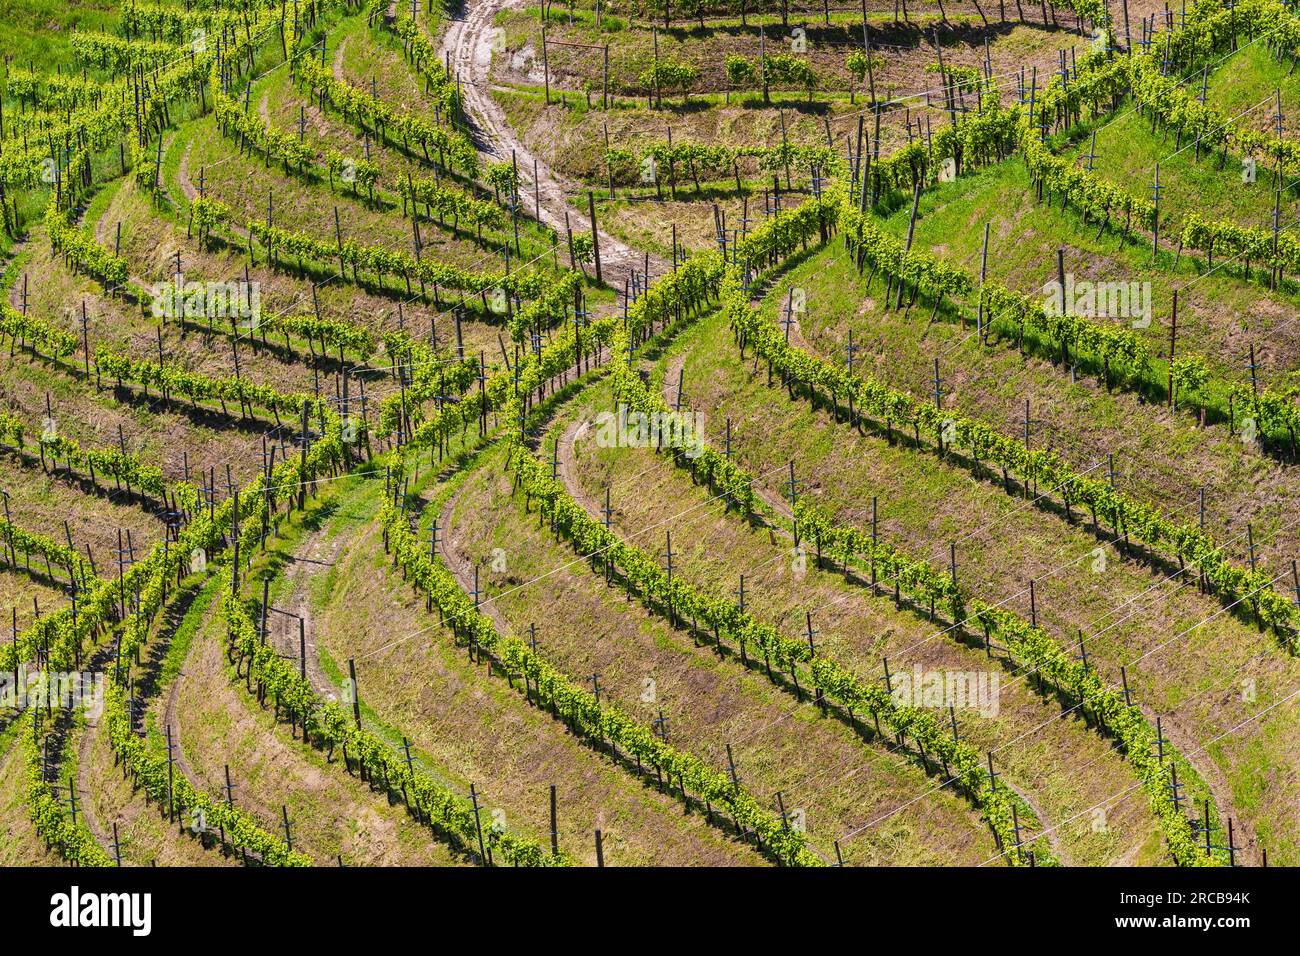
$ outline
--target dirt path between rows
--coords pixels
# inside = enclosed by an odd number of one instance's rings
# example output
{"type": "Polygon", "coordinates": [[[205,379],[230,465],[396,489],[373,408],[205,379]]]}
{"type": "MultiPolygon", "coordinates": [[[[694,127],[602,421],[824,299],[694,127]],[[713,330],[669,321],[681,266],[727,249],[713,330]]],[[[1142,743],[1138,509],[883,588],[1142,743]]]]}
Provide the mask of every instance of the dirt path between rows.
{"type": "MultiPolygon", "coordinates": [[[[206,789],[185,754],[181,744],[182,737],[177,705],[180,689],[186,675],[185,669],[186,661],[182,665],[170,687],[164,713],[164,728],[170,729],[171,738],[175,753],[175,765],[192,785],[203,793],[206,789]]],[[[205,611],[202,621],[195,635],[203,635],[209,626],[220,602],[215,598],[205,611]]],[[[196,638],[187,652],[187,658],[192,655],[199,642],[196,638]]]]}
{"type": "MultiPolygon", "coordinates": [[[[755,483],[752,487],[755,494],[764,505],[785,520],[793,521],[794,515],[789,502],[776,490],[755,483]]],[[[673,408],[677,401],[677,384],[687,356],[682,355],[670,359],[666,367],[662,393],[664,401],[673,408]]],[[[779,534],[793,541],[793,535],[785,529],[773,526],[767,522],[763,522],[771,534],[779,534]]]]}
{"type": "MultiPolygon", "coordinates": [[[[1197,772],[1208,788],[1220,817],[1220,825],[1225,829],[1212,837],[1215,843],[1222,845],[1227,841],[1226,820],[1231,819],[1238,824],[1246,821],[1235,808],[1230,782],[1216,762],[1204,759],[1204,754],[1188,755],[1199,745],[1195,736],[1185,726],[1176,711],[1161,715],[1161,730],[1166,738],[1197,772]]],[[[1234,842],[1238,843],[1237,855],[1238,865],[1258,865],[1261,859],[1255,826],[1234,826],[1234,842]]],[[[1154,726],[1155,716],[1143,708],[1150,723],[1154,726]]],[[[1199,816],[1194,810],[1189,809],[1189,816],[1199,816]]]]}
{"type": "MultiPolygon", "coordinates": [[[[345,535],[330,537],[324,528],[312,532],[291,557],[285,579],[292,589],[283,610],[302,618],[305,643],[306,674],[314,691],[324,699],[337,702],[340,689],[330,680],[321,663],[316,637],[316,623],[310,595],[310,579],[315,573],[325,573],[337,563],[345,544],[345,535]]],[[[268,638],[280,653],[289,659],[297,661],[303,656],[296,624],[292,618],[271,614],[279,620],[268,624],[268,638]]]]}
{"type": "MultiPolygon", "coordinates": [[[[177,181],[186,200],[191,202],[199,193],[190,176],[189,170],[191,149],[193,144],[192,140],[187,143],[178,166],[177,175],[177,181]]],[[[246,243],[249,236],[248,229],[232,221],[227,220],[223,226],[246,243]]]]}
{"type": "Polygon", "coordinates": [[[76,787],[79,795],[78,804],[85,825],[101,848],[112,857],[113,853],[112,843],[95,815],[91,801],[84,800],[79,796],[90,792],[87,780],[87,766],[91,758],[91,753],[100,724],[99,718],[87,715],[86,722],[79,743],[76,787]]]}
{"type": "MultiPolygon", "coordinates": [[[[339,702],[341,688],[332,681],[322,665],[317,626],[310,586],[313,575],[326,572],[367,535],[369,524],[344,533],[333,533],[327,525],[312,532],[294,552],[284,576],[291,590],[280,609],[300,616],[304,623],[306,672],[313,691],[326,701],[339,702]]],[[[297,662],[303,657],[296,620],[272,613],[271,618],[279,618],[279,624],[268,621],[268,641],[287,659],[297,662]]],[[[450,780],[442,770],[430,764],[416,754],[412,757],[416,767],[450,792],[463,793],[464,788],[450,780]]],[[[363,714],[362,727],[386,738],[403,729],[387,724],[375,725],[371,717],[363,714]]],[[[364,688],[364,675],[358,675],[358,684],[364,688]]]]}
{"type": "MultiPolygon", "coordinates": [[[[21,311],[22,307],[22,277],[20,273],[8,289],[8,302],[13,309],[21,311]]],[[[10,251],[10,261],[14,260],[25,251],[28,240],[23,240],[14,243],[10,251]]]]}
{"type": "MultiPolygon", "coordinates": [[[[534,191],[540,200],[541,221],[563,234],[566,211],[575,228],[589,221],[589,209],[570,206],[569,194],[580,192],[580,186],[560,179],[523,141],[511,126],[490,91],[492,48],[496,34],[495,17],[503,9],[522,7],[522,0],[467,0],[465,6],[450,20],[439,44],[439,52],[445,58],[450,55],[461,78],[466,110],[473,124],[478,149],[490,161],[516,160],[520,171],[520,194],[534,191]]],[[[641,270],[645,261],[645,254],[600,230],[599,241],[603,279],[612,287],[621,289],[633,270],[641,270]]],[[[670,266],[653,254],[649,260],[651,272],[662,275],[670,266]]]]}
{"type": "Polygon", "coordinates": [[[198,191],[192,182],[189,173],[190,158],[192,143],[187,143],[178,166],[178,182],[185,198],[192,201],[198,195],[198,191]]]}
{"type": "Polygon", "coordinates": [[[336,49],[332,62],[332,72],[335,80],[341,83],[347,83],[344,65],[345,50],[350,39],[350,37],[345,36],[336,49]]]}
{"type": "MultiPolygon", "coordinates": [[[[456,579],[462,591],[472,595],[474,588],[474,561],[462,556],[464,536],[452,520],[456,506],[467,486],[463,485],[445,503],[439,516],[439,528],[444,536],[440,557],[456,579]]],[[[478,610],[489,617],[500,635],[512,633],[507,620],[491,598],[479,605],[478,610]]]]}
{"type": "MultiPolygon", "coordinates": [[[[110,208],[105,209],[98,220],[93,225],[95,240],[106,249],[111,248],[116,248],[116,224],[112,229],[112,236],[110,240],[110,208]]],[[[137,274],[128,273],[128,284],[133,284],[141,290],[148,290],[152,289],[152,283],[137,274]]]]}
{"type": "MultiPolygon", "coordinates": [[[[439,514],[439,528],[445,544],[440,553],[446,565],[456,578],[462,590],[472,594],[474,586],[473,573],[473,563],[457,554],[457,546],[464,540],[453,525],[452,516],[464,488],[451,495],[439,514]]],[[[581,367],[576,363],[562,373],[549,379],[543,391],[553,394],[566,383],[570,383],[583,374],[581,367]]],[[[578,427],[579,423],[573,426],[560,441],[557,455],[560,459],[560,469],[572,469],[572,433],[578,427]]],[[[508,623],[490,599],[480,605],[480,610],[491,618],[501,634],[509,633],[508,623]]],[[[585,360],[589,365],[588,375],[598,371],[606,366],[610,358],[608,349],[602,345],[596,354],[585,360]]]]}
{"type": "Polygon", "coordinates": [[[561,483],[569,494],[589,515],[600,515],[604,506],[604,502],[594,500],[577,478],[576,469],[576,443],[580,438],[584,438],[592,423],[585,420],[575,420],[565,430],[559,438],[556,455],[558,461],[557,470],[561,483]]]}

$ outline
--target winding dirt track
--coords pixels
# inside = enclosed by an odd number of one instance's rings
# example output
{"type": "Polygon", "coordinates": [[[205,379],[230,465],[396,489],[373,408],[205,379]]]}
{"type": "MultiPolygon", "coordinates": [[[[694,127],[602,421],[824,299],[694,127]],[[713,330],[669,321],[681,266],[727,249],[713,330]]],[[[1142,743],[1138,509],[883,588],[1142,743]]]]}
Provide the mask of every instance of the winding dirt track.
{"type": "MultiPolygon", "coordinates": [[[[174,750],[176,767],[192,786],[201,792],[205,791],[205,785],[186,756],[181,745],[182,735],[179,715],[177,707],[181,686],[186,677],[185,667],[191,655],[190,653],[173,680],[169,689],[163,716],[164,727],[170,732],[174,750]]],[[[205,632],[217,612],[218,601],[214,600],[205,611],[198,633],[205,632]]]]}
{"type": "MultiPolygon", "coordinates": [[[[20,279],[10,284],[7,295],[7,299],[11,307],[22,312],[22,295],[21,291],[22,283],[20,279]]],[[[16,259],[25,249],[28,240],[15,241],[11,249],[10,261],[16,259]]]]}
{"type": "MultiPolygon", "coordinates": [[[[439,554],[464,591],[471,593],[474,587],[473,571],[474,565],[464,544],[464,536],[454,524],[453,517],[456,506],[465,490],[463,485],[447,499],[439,515],[439,527],[444,535],[445,546],[439,554]]],[[[490,598],[480,604],[479,610],[491,618],[501,634],[512,633],[509,623],[496,606],[494,599],[490,598]]],[[[547,381],[544,391],[549,390],[551,394],[583,374],[581,367],[576,364],[547,381]]],[[[561,469],[572,468],[573,427],[570,429],[560,443],[558,454],[561,469]]],[[[589,373],[609,362],[608,349],[603,346],[593,358],[589,373]]],[[[577,484],[566,480],[565,484],[573,487],[577,484]]]]}
{"type": "MultiPolygon", "coordinates": [[[[496,15],[500,10],[522,6],[520,0],[469,0],[448,24],[438,47],[443,57],[451,56],[453,67],[460,75],[466,110],[470,117],[473,135],[480,153],[494,161],[517,159],[521,180],[520,193],[525,196],[535,188],[540,202],[540,218],[547,225],[563,233],[566,210],[574,227],[589,222],[588,209],[569,205],[569,195],[580,192],[580,186],[562,181],[540,158],[536,156],[510,126],[502,109],[491,96],[490,72],[496,15]],[[539,181],[534,183],[534,167],[539,181]]],[[[644,268],[645,254],[600,230],[599,243],[603,279],[610,287],[621,288],[634,269],[640,271],[644,268]]],[[[651,271],[661,275],[670,265],[652,255],[649,260],[651,271]]]]}
{"type": "Polygon", "coordinates": [[[81,795],[90,793],[87,778],[87,767],[99,728],[99,719],[88,717],[79,741],[76,786],[78,797],[78,807],[87,828],[101,848],[111,856],[114,852],[113,845],[94,812],[91,802],[81,795]]]}

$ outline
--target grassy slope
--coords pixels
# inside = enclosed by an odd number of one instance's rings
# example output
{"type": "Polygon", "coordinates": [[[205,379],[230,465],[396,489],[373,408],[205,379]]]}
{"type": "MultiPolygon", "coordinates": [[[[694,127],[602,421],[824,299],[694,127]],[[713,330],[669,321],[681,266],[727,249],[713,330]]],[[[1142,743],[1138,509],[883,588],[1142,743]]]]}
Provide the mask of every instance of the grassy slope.
{"type": "Polygon", "coordinates": [[[228,764],[237,787],[235,799],[238,805],[254,814],[270,832],[281,832],[281,805],[287,805],[296,847],[326,866],[341,854],[346,864],[445,865],[456,861],[448,849],[421,829],[400,806],[391,806],[355,777],[343,773],[338,752],[327,765],[326,754],[293,738],[287,725],[276,723],[270,706],[261,709],[251,695],[228,678],[223,647],[225,631],[219,614],[210,614],[203,622],[186,657],[179,688],[163,687],[148,716],[151,737],[157,746],[161,740],[162,715],[168,694],[176,693],[180,728],[179,748],[197,773],[196,784],[216,794],[224,783],[224,766],[228,764]]]}
{"type": "MultiPolygon", "coordinates": [[[[252,108],[261,113],[265,103],[265,114],[275,128],[282,130],[296,130],[305,117],[304,140],[321,155],[330,147],[358,159],[367,157],[367,137],[330,111],[324,111],[307,101],[302,93],[293,86],[285,70],[279,70],[269,75],[258,84],[251,102],[252,108]]],[[[409,174],[417,179],[431,175],[419,162],[373,138],[369,138],[369,158],[380,167],[380,182],[393,183],[403,179],[409,174]]],[[[348,40],[349,45],[361,42],[348,40]]]]}
{"type": "MultiPolygon", "coordinates": [[[[119,392],[106,380],[96,389],[93,377],[86,383],[80,358],[57,368],[18,353],[14,359],[4,358],[6,377],[1,394],[15,414],[37,427],[46,413],[46,393],[50,395],[52,415],[62,433],[85,444],[103,447],[117,444],[119,425],[129,450],[161,466],[169,479],[181,476],[186,453],[192,469],[215,467],[221,470],[230,461],[237,476],[249,473],[249,452],[258,447],[261,426],[226,416],[192,411],[186,403],[164,406],[153,392],[148,400],[137,392],[119,392]]],[[[34,314],[43,315],[80,332],[79,301],[85,296],[88,317],[99,314],[99,288],[82,277],[72,276],[61,263],[42,250],[40,237],[32,238],[19,271],[28,274],[29,304],[34,314]],[[64,298],[52,297],[51,289],[63,289],[64,298]]],[[[156,358],[156,344],[141,357],[156,358]]],[[[23,282],[19,274],[15,300],[23,282]]]]}
{"type": "MultiPolygon", "coordinates": [[[[882,283],[860,301],[842,296],[843,284],[855,282],[839,249],[833,249],[799,271],[808,296],[812,335],[824,323],[830,334],[822,340],[829,353],[847,344],[848,325],[855,328],[855,339],[876,353],[875,374],[913,386],[919,394],[932,394],[933,357],[939,355],[946,390],[961,392],[959,402],[976,401],[984,416],[1019,431],[1024,399],[1031,398],[1031,416],[1044,420],[1052,441],[1086,463],[1105,453],[1117,452],[1117,466],[1142,494],[1171,508],[1184,506],[1206,487],[1208,521],[1241,536],[1246,520],[1255,522],[1261,554],[1287,560],[1300,542],[1295,530],[1282,533],[1290,513],[1290,493],[1276,464],[1226,434],[1227,428],[1194,431],[1189,414],[1176,417],[1126,396],[1108,397],[1089,380],[1064,393],[1065,373],[1035,361],[1017,372],[1018,361],[1002,354],[1009,342],[977,357],[972,333],[928,324],[928,303],[915,307],[909,324],[884,311],[882,283]],[[1151,455],[1147,448],[1172,449],[1173,455],[1151,455]],[[1085,401],[1092,417],[1079,415],[1078,401],[1085,401]]],[[[1185,257],[1175,274],[1171,257],[1164,253],[1156,269],[1140,242],[1118,250],[1116,236],[1100,238],[1071,211],[1050,210],[1033,200],[1022,164],[1013,161],[923,194],[915,233],[917,245],[978,277],[984,223],[990,223],[989,278],[1030,294],[1042,294],[1043,284],[1056,276],[1055,248],[1064,248],[1065,269],[1078,279],[1150,282],[1153,322],[1143,333],[1153,355],[1167,355],[1172,292],[1179,288],[1178,350],[1202,356],[1221,377],[1246,382],[1249,347],[1254,344],[1260,387],[1291,388],[1300,358],[1300,328],[1292,319],[1298,300],[1294,287],[1271,292],[1256,282],[1244,283],[1238,266],[1208,273],[1185,257]]],[[[909,209],[899,209],[886,219],[887,228],[905,235],[909,209]]],[[[775,316],[779,305],[774,296],[767,309],[775,316]]]]}
{"type": "Polygon", "coordinates": [[[1229,61],[1212,71],[1207,81],[1207,103],[1233,119],[1236,123],[1270,133],[1276,133],[1276,104],[1273,98],[1280,89],[1283,106],[1283,129],[1289,134],[1297,127],[1294,106],[1300,93],[1300,79],[1290,61],[1280,61],[1260,42],[1243,49],[1229,61]]]}
{"type": "MultiPolygon", "coordinates": [[[[321,315],[364,325],[378,333],[403,327],[426,334],[433,323],[439,345],[446,346],[455,340],[454,318],[431,301],[407,301],[403,290],[400,296],[374,294],[353,284],[325,280],[316,285],[314,301],[311,281],[282,270],[271,269],[262,258],[249,271],[250,281],[257,281],[264,314],[314,313],[314,302],[319,303],[321,315]]],[[[97,224],[106,241],[111,241],[117,222],[123,222],[123,255],[129,259],[136,274],[152,282],[173,281],[175,252],[182,251],[182,264],[189,277],[222,281],[243,276],[247,263],[246,249],[230,247],[202,248],[185,237],[184,224],[159,216],[154,206],[131,184],[124,184],[97,224]]],[[[477,321],[473,310],[461,326],[466,350],[473,351],[495,344],[498,325],[477,321]]],[[[169,194],[179,196],[181,192],[176,175],[185,144],[178,136],[169,154],[170,170],[164,175],[169,194]]],[[[391,387],[382,376],[367,378],[368,396],[382,397],[391,387]]],[[[219,353],[206,359],[234,372],[229,355],[219,353]]],[[[301,343],[295,348],[300,360],[305,354],[301,343]]],[[[383,357],[374,357],[372,365],[383,366],[383,357]]],[[[197,171],[191,168],[191,181],[196,181],[197,171]]]]}
{"type": "Polygon", "coordinates": [[[847,344],[852,332],[856,367],[917,395],[933,395],[934,359],[939,358],[944,407],[988,421],[1007,434],[1023,433],[1024,401],[1029,400],[1036,442],[1053,447],[1081,468],[1114,454],[1117,479],[1126,492],[1171,511],[1180,510],[1195,520],[1200,488],[1206,492],[1206,527],[1228,546],[1228,553],[1238,560],[1248,560],[1245,524],[1252,521],[1258,555],[1281,563],[1300,545],[1300,528],[1293,526],[1297,492],[1287,478],[1287,467],[1231,434],[1226,423],[1200,428],[1193,413],[1171,413],[1163,402],[1149,402],[1130,391],[1107,391],[1099,380],[1082,373],[1072,382],[1070,371],[1057,363],[1018,354],[1014,341],[994,339],[990,347],[980,348],[969,316],[965,329],[954,312],[945,310],[934,324],[928,321],[930,309],[921,302],[908,315],[886,307],[884,283],[878,277],[869,291],[840,246],[834,245],[797,266],[775,286],[766,306],[773,318],[782,312],[790,286],[804,290],[807,306],[800,323],[804,338],[818,354],[841,365],[847,362],[847,344]]]}
{"type": "MultiPolygon", "coordinates": [[[[798,639],[806,630],[805,612],[811,613],[818,649],[865,677],[879,674],[883,655],[896,673],[918,666],[929,672],[988,674],[997,670],[980,651],[961,647],[922,611],[897,611],[887,594],[873,599],[862,586],[847,583],[839,573],[819,570],[811,554],[801,572],[791,555],[792,541],[727,515],[719,502],[700,508],[710,494],[660,455],[644,449],[599,448],[590,434],[577,444],[578,471],[588,502],[603,502],[603,487],[610,485],[614,527],[625,537],[654,526],[640,541],[647,547],[666,531],[673,532],[674,573],[711,593],[734,595],[738,574],[745,574],[747,608],[760,619],[798,639]]],[[[1065,822],[1132,782],[1131,774],[1106,742],[1085,730],[1077,712],[1063,721],[1055,702],[1039,700],[1026,683],[1002,672],[997,715],[985,716],[974,709],[961,708],[958,717],[963,737],[981,752],[997,749],[1005,741],[1025,737],[1034,741],[1027,749],[1010,748],[1002,774],[1044,815],[1043,826],[1065,824],[1057,833],[1066,861],[1081,866],[1128,861],[1161,863],[1160,841],[1154,820],[1137,801],[1112,814],[1104,831],[1094,830],[1090,817],[1065,822]]],[[[610,407],[612,398],[601,391],[586,408],[575,409],[575,421],[591,421],[596,410],[610,407]]]]}
{"type": "MultiPolygon", "coordinates": [[[[1137,701],[1164,718],[1164,726],[1184,754],[1285,696],[1300,679],[1300,661],[1284,657],[1273,642],[1190,588],[1171,589],[1162,572],[1123,560],[1119,551],[1081,526],[1042,511],[1003,491],[1000,483],[973,478],[967,470],[873,434],[859,436],[801,400],[790,402],[778,385],[766,388],[764,374],[739,365],[727,330],[710,321],[693,333],[684,377],[693,407],[713,409],[710,432],[715,438],[725,417],[733,419],[733,446],[741,462],[776,491],[787,462],[793,458],[806,490],[846,521],[868,528],[872,495],[880,497],[881,533],[915,554],[942,563],[951,541],[958,542],[958,568],[963,580],[990,600],[1006,599],[1010,607],[1029,616],[1028,581],[1036,579],[1038,621],[1071,646],[1079,628],[1092,635],[1088,653],[1110,680],[1118,682],[1120,663],[1126,663],[1137,701]],[[1103,573],[1092,571],[1099,543],[1107,559],[1103,573]],[[1248,699],[1246,680],[1253,680],[1254,700],[1248,699]]],[[[1230,782],[1238,813],[1275,857],[1295,857],[1294,822],[1298,807],[1287,767],[1295,763],[1294,736],[1281,728],[1294,727],[1294,707],[1271,711],[1261,727],[1225,740],[1213,761],[1195,760],[1204,775],[1230,782]]]]}
{"type": "Polygon", "coordinates": [[[0,21],[5,31],[5,52],[25,68],[30,62],[39,70],[53,70],[56,65],[67,68],[74,64],[71,49],[67,38],[72,31],[100,32],[115,27],[119,19],[119,4],[111,0],[95,0],[70,4],[54,3],[49,0],[5,0],[0,6],[0,21]]]}
{"type": "MultiPolygon", "coordinates": [[[[472,664],[454,643],[450,629],[438,625],[386,564],[379,527],[373,520],[381,490],[377,482],[355,486],[350,481],[332,493],[338,507],[320,533],[298,544],[300,560],[326,562],[326,569],[297,564],[296,601],[308,600],[312,616],[311,639],[333,679],[346,674],[346,659],[356,657],[366,722],[375,721],[400,749],[399,728],[410,735],[417,759],[463,793],[474,782],[489,813],[501,812],[509,829],[546,841],[549,828],[548,786],[558,785],[560,845],[591,866],[596,862],[591,831],[602,828],[606,859],[618,865],[721,865],[763,862],[751,849],[735,844],[697,815],[684,816],[677,801],[628,776],[570,734],[546,713],[531,706],[500,677],[472,664]]],[[[290,588],[280,586],[272,601],[285,604],[290,588]]]]}
{"type": "MultiPolygon", "coordinates": [[[[21,469],[10,456],[0,457],[0,486],[8,492],[13,520],[22,529],[47,535],[61,543],[65,542],[63,522],[67,521],[75,544],[83,553],[87,543],[92,548],[100,573],[107,576],[110,564],[115,568],[118,529],[130,529],[137,557],[162,537],[164,527],[161,521],[134,505],[114,501],[113,482],[109,480],[107,491],[90,494],[69,483],[63,478],[41,472],[39,463],[21,469]]],[[[32,568],[44,572],[44,560],[34,556],[32,568]]],[[[58,580],[66,580],[66,572],[55,569],[58,580]]]]}
{"type": "MultiPolygon", "coordinates": [[[[1274,205],[1273,180],[1261,160],[1255,184],[1243,183],[1241,158],[1230,154],[1221,167],[1219,155],[1203,151],[1198,163],[1193,140],[1184,138],[1180,146],[1174,135],[1161,130],[1152,136],[1149,118],[1134,112],[1127,103],[1113,121],[1102,121],[1097,127],[1094,170],[1101,178],[1135,195],[1151,199],[1156,163],[1160,166],[1162,239],[1175,245],[1187,216],[1194,213],[1210,220],[1225,218],[1251,228],[1271,228],[1274,205]]],[[[1294,224],[1300,214],[1300,199],[1293,187],[1283,194],[1280,211],[1282,227],[1294,224]]],[[[1064,151],[1083,165],[1092,147],[1086,126],[1078,131],[1076,141],[1064,151]]]]}
{"type": "Polygon", "coordinates": [[[0,825],[6,837],[0,841],[0,866],[54,866],[62,862],[57,855],[48,851],[36,831],[28,813],[26,752],[18,735],[26,732],[26,724],[11,722],[0,732],[0,825]]]}
{"type": "Polygon", "coordinates": [[[761,799],[782,791],[788,808],[803,808],[811,841],[830,857],[832,840],[874,814],[901,811],[846,852],[846,860],[857,863],[900,864],[979,862],[993,855],[992,840],[959,798],[947,793],[909,806],[909,801],[933,785],[917,768],[860,741],[842,724],[822,717],[810,703],[799,706],[758,672],[720,661],[708,647],[694,647],[687,636],[611,588],[523,512],[522,499],[511,501],[509,476],[500,474],[499,455],[467,479],[451,520],[450,545],[463,560],[490,562],[494,548],[503,548],[507,571],[482,574],[482,586],[516,634],[535,621],[544,654],[571,676],[599,673],[602,698],[618,702],[628,712],[649,722],[662,711],[669,721],[670,739],[725,769],[725,743],[731,742],[744,784],[761,799]],[[544,575],[545,588],[519,586],[544,575]],[[647,677],[655,682],[649,704],[645,695],[647,677]]]}
{"type": "Polygon", "coordinates": [[[65,600],[64,592],[49,585],[44,576],[43,562],[38,557],[33,565],[33,577],[21,571],[16,572],[5,564],[0,566],[0,626],[8,630],[14,622],[13,611],[17,612],[17,626],[20,632],[26,629],[34,619],[35,606],[32,599],[38,602],[42,614],[46,614],[62,605],[65,600]]]}
{"type": "MultiPolygon", "coordinates": [[[[547,28],[549,41],[609,45],[610,85],[615,94],[635,95],[641,91],[640,74],[653,65],[656,47],[661,61],[691,64],[699,72],[693,91],[719,94],[729,86],[724,69],[727,55],[740,55],[756,62],[760,52],[759,24],[764,26],[767,53],[792,52],[791,29],[804,30],[805,50],[797,52],[819,75],[813,102],[823,104],[830,98],[847,107],[851,88],[863,92],[844,64],[847,53],[862,46],[861,13],[834,14],[830,27],[824,24],[821,13],[791,15],[788,29],[782,29],[779,16],[750,16],[746,27],[739,19],[709,20],[705,30],[689,19],[676,21],[666,30],[661,18],[654,33],[643,19],[630,28],[625,18],[607,15],[598,30],[593,10],[578,10],[571,25],[566,11],[553,7],[547,28]]],[[[974,11],[951,13],[942,37],[946,64],[976,67],[984,64],[983,40],[988,37],[994,74],[1001,74],[1047,54],[1054,62],[1057,49],[1087,42],[1073,33],[1043,30],[1040,25],[996,24],[985,30],[974,11]]],[[[939,18],[932,12],[913,16],[910,23],[891,22],[889,13],[870,11],[877,62],[873,67],[878,95],[885,99],[939,85],[926,67],[938,63],[930,40],[939,18]]],[[[526,78],[542,85],[539,9],[534,5],[497,15],[506,47],[495,69],[499,80],[526,78]]],[[[547,49],[553,87],[581,91],[589,83],[596,99],[601,89],[604,62],[599,51],[558,47],[547,49]]],[[[791,103],[807,102],[803,88],[775,87],[791,103]]]]}
{"type": "MultiPolygon", "coordinates": [[[[196,184],[200,169],[205,169],[205,182],[210,195],[234,208],[232,222],[241,223],[256,219],[265,220],[268,194],[275,190],[274,223],[280,227],[305,232],[322,241],[334,242],[335,235],[332,206],[338,206],[345,239],[397,250],[410,250],[413,240],[409,222],[398,215],[382,214],[344,191],[329,192],[328,182],[317,188],[285,174],[282,167],[271,169],[257,159],[250,161],[240,158],[236,144],[218,134],[212,119],[199,120],[190,134],[190,176],[196,184]]],[[[452,239],[432,229],[421,232],[427,254],[463,268],[494,268],[495,256],[478,266],[488,255],[468,241],[452,239]]]]}
{"type": "MultiPolygon", "coordinates": [[[[1096,227],[1083,226],[1071,210],[1049,209],[1033,200],[1023,163],[1012,161],[929,191],[922,196],[915,243],[978,277],[984,223],[991,223],[988,278],[1028,293],[1042,294],[1044,283],[1056,277],[1056,248],[1065,249],[1065,270],[1079,280],[1150,281],[1153,321],[1144,333],[1154,354],[1168,353],[1168,324],[1174,288],[1182,288],[1179,298],[1179,351],[1199,354],[1236,378],[1251,339],[1258,341],[1264,382],[1295,366],[1300,350],[1300,330],[1289,321],[1299,300],[1291,288],[1272,293],[1256,283],[1241,282],[1241,268],[1219,269],[1202,277],[1203,259],[1194,263],[1185,254],[1176,274],[1171,274],[1172,256],[1162,256],[1158,268],[1151,268],[1149,244],[1136,243],[1117,251],[1118,237],[1108,234],[1096,241],[1096,227]]],[[[896,211],[887,221],[890,229],[904,236],[910,207],[896,211]]]]}

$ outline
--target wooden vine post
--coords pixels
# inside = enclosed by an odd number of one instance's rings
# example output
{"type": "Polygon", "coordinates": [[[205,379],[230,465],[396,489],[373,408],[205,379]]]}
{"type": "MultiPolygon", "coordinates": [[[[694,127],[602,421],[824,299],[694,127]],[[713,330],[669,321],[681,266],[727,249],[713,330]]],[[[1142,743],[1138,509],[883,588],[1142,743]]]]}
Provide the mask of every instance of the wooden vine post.
{"type": "Polygon", "coordinates": [[[305,400],[302,405],[301,416],[300,460],[299,481],[299,500],[298,504],[299,510],[305,509],[306,487],[306,476],[308,441],[308,421],[309,411],[308,404],[305,400]]]}
{"type": "Polygon", "coordinates": [[[550,795],[550,826],[551,846],[552,856],[558,856],[557,796],[557,789],[556,785],[552,784],[549,789],[550,795]]]}
{"type": "Polygon", "coordinates": [[[594,191],[588,190],[588,200],[590,221],[596,279],[598,283],[603,281],[599,237],[594,200],[594,191]]]}
{"type": "Polygon", "coordinates": [[[1154,210],[1153,221],[1152,262],[1154,263],[1158,254],[1159,236],[1159,219],[1160,197],[1161,188],[1159,178],[1159,162],[1154,165],[1154,177],[1152,190],[1154,210]]]}
{"type": "Polygon", "coordinates": [[[548,42],[545,21],[545,13],[544,9],[540,12],[543,19],[541,35],[543,61],[544,75],[544,85],[545,105],[550,106],[550,99],[549,64],[547,50],[548,42]]]}
{"type": "Polygon", "coordinates": [[[359,698],[359,691],[357,682],[355,664],[354,659],[349,659],[348,664],[352,707],[355,725],[356,729],[361,730],[361,720],[359,698]]]}
{"type": "Polygon", "coordinates": [[[1174,368],[1177,330],[1178,306],[1178,290],[1174,290],[1172,304],[1169,351],[1168,396],[1168,404],[1171,410],[1174,406],[1175,396],[1175,377],[1174,368]]]}

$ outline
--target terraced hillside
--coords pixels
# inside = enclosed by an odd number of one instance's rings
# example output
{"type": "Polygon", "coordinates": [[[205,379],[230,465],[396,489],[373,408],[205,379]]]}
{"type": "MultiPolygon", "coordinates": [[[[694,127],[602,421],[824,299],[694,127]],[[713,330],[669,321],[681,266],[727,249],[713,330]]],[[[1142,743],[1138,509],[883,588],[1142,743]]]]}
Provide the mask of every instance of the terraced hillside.
{"type": "Polygon", "coordinates": [[[11,633],[0,645],[0,861],[11,866],[1229,866],[1300,863],[1300,324],[1299,12],[1281,0],[1199,0],[1175,11],[1147,0],[864,2],[425,0],[127,0],[70,7],[23,0],[1,15],[0,184],[4,297],[0,302],[0,605],[11,633]]]}

